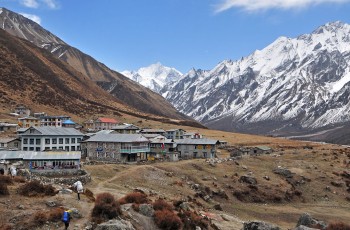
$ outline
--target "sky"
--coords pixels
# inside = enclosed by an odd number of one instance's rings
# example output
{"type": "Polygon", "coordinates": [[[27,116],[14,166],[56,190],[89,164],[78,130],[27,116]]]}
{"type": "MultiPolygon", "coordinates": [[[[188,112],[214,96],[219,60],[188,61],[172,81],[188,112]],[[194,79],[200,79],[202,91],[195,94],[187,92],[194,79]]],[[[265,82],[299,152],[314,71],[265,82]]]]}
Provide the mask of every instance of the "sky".
{"type": "Polygon", "coordinates": [[[341,21],[350,24],[350,0],[0,0],[0,6],[24,15],[39,23],[43,27],[59,37],[67,43],[77,48],[116,71],[135,70],[159,62],[166,66],[173,67],[184,73],[188,72],[191,68],[208,70],[213,68],[220,62],[227,59],[237,60],[267,46],[280,36],[295,37],[306,33],[310,33],[318,27],[328,22],[341,21]]]}

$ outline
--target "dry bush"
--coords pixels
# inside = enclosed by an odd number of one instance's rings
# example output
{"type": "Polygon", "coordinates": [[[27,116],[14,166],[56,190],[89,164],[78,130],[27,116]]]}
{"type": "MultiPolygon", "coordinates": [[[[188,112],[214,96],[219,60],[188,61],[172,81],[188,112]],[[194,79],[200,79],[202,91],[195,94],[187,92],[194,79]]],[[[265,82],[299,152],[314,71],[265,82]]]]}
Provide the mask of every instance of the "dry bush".
{"type": "Polygon", "coordinates": [[[153,203],[153,207],[155,211],[160,210],[166,210],[164,209],[172,211],[174,209],[173,205],[168,203],[164,200],[163,199],[159,199],[157,200],[153,203]]]}
{"type": "Polygon", "coordinates": [[[59,192],[51,185],[44,185],[40,183],[40,181],[35,180],[22,185],[18,190],[19,194],[25,196],[38,196],[42,195],[53,196],[57,194],[59,192]]]}
{"type": "Polygon", "coordinates": [[[350,225],[340,222],[334,222],[336,223],[331,223],[327,226],[326,230],[350,230],[350,225]]]}
{"type": "Polygon", "coordinates": [[[178,214],[178,215],[181,219],[183,223],[183,229],[196,229],[196,226],[198,226],[202,229],[208,229],[209,222],[205,219],[194,212],[190,211],[186,211],[178,214]]]}
{"type": "Polygon", "coordinates": [[[141,211],[140,210],[140,204],[133,203],[132,206],[133,210],[137,212],[141,211]]]}
{"type": "Polygon", "coordinates": [[[124,204],[130,203],[134,203],[139,204],[148,203],[147,195],[143,193],[137,192],[132,192],[123,197],[118,200],[121,205],[124,204]]]}
{"type": "Polygon", "coordinates": [[[40,226],[46,223],[47,220],[48,222],[48,217],[46,213],[47,212],[41,211],[39,211],[35,213],[33,217],[32,222],[33,226],[40,226]]]}
{"type": "Polygon", "coordinates": [[[112,219],[120,215],[121,213],[120,205],[119,204],[110,193],[103,193],[97,195],[94,208],[93,208],[91,216],[92,217],[92,221],[96,223],[100,223],[107,220],[112,219]]]}
{"type": "Polygon", "coordinates": [[[173,212],[165,209],[166,210],[159,210],[155,212],[155,218],[154,216],[155,222],[159,228],[164,229],[171,230],[175,230],[182,229],[183,224],[182,223],[181,219],[173,212]]]}
{"type": "Polygon", "coordinates": [[[60,207],[56,207],[58,208],[51,209],[47,214],[48,218],[47,219],[52,222],[57,222],[61,220],[64,210],[64,208],[60,207]]]}
{"type": "Polygon", "coordinates": [[[13,180],[14,181],[18,183],[25,183],[26,181],[24,177],[20,176],[15,176],[13,180]]]}
{"type": "Polygon", "coordinates": [[[84,194],[89,200],[95,202],[95,198],[93,192],[91,190],[87,189],[85,189],[84,194]]]}
{"type": "Polygon", "coordinates": [[[12,178],[9,176],[0,175],[0,184],[5,184],[10,185],[8,184],[13,184],[12,178]]]}
{"type": "Polygon", "coordinates": [[[7,189],[7,184],[3,183],[0,183],[0,196],[10,195],[8,194],[10,194],[8,188],[7,189]]]}
{"type": "Polygon", "coordinates": [[[0,224],[0,229],[3,230],[12,230],[12,227],[8,224],[0,224]]]}

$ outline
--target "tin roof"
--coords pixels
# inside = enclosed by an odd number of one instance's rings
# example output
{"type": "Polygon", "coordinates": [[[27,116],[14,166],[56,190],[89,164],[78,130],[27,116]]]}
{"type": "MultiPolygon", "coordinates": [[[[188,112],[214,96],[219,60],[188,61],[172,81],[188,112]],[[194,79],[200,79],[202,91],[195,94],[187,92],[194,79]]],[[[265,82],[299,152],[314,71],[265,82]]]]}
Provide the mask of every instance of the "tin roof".
{"type": "Polygon", "coordinates": [[[261,150],[266,151],[272,150],[271,149],[271,148],[267,146],[257,146],[255,147],[261,150]]]}
{"type": "Polygon", "coordinates": [[[51,126],[46,126],[42,127],[32,127],[29,129],[35,129],[41,133],[42,134],[30,134],[24,133],[21,135],[26,136],[33,136],[37,135],[52,136],[83,136],[83,134],[78,130],[77,130],[74,128],[57,127],[51,126]]]}
{"type": "Polygon", "coordinates": [[[219,140],[207,139],[204,138],[200,139],[176,139],[175,142],[179,145],[202,145],[206,144],[215,145],[218,141],[219,140]]]}
{"type": "Polygon", "coordinates": [[[139,127],[136,126],[131,124],[126,124],[122,125],[118,125],[111,129],[116,130],[139,130],[139,127]]]}
{"type": "Polygon", "coordinates": [[[104,123],[112,123],[116,124],[119,122],[115,119],[111,118],[99,118],[96,120],[104,123]]]}
{"type": "Polygon", "coordinates": [[[109,134],[98,134],[85,141],[88,142],[111,142],[122,143],[141,142],[149,142],[149,140],[141,135],[142,134],[116,134],[113,133],[109,134]]]}
{"type": "Polygon", "coordinates": [[[0,151],[0,160],[20,159],[27,160],[73,160],[80,159],[81,157],[81,152],[79,151],[73,151],[69,152],[61,151],[38,152],[30,151],[0,151]]]}

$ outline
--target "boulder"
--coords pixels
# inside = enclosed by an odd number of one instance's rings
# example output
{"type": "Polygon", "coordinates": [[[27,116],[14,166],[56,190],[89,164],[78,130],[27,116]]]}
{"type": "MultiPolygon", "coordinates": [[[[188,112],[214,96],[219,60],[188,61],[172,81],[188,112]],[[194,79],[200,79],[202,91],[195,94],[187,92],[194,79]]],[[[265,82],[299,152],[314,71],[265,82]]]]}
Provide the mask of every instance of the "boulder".
{"type": "Polygon", "coordinates": [[[239,182],[243,182],[249,184],[255,185],[257,184],[257,180],[252,176],[245,175],[240,177],[239,182]]]}
{"type": "Polygon", "coordinates": [[[135,229],[132,224],[128,221],[124,220],[109,220],[108,222],[102,223],[96,226],[98,227],[94,228],[97,230],[135,230],[135,229]]]}
{"type": "Polygon", "coordinates": [[[223,210],[220,204],[215,204],[214,207],[215,210],[223,211],[223,210]]]}
{"type": "Polygon", "coordinates": [[[73,218],[82,218],[82,214],[81,213],[78,209],[74,208],[70,208],[70,210],[73,212],[71,214],[73,218]]]}
{"type": "Polygon", "coordinates": [[[154,210],[152,205],[150,204],[141,204],[139,207],[139,213],[143,214],[142,215],[150,217],[154,216],[154,210]]]}
{"type": "Polygon", "coordinates": [[[182,202],[179,206],[182,210],[187,211],[191,210],[190,209],[190,206],[188,202],[182,202]]]}
{"type": "Polygon", "coordinates": [[[298,227],[302,225],[308,227],[313,226],[317,226],[317,225],[321,226],[321,229],[326,229],[327,225],[325,222],[317,220],[317,219],[312,218],[312,216],[311,215],[307,213],[303,213],[300,217],[297,223],[296,227],[298,227]]]}
{"type": "Polygon", "coordinates": [[[293,177],[293,175],[291,171],[285,168],[284,168],[279,167],[275,169],[272,171],[276,174],[278,174],[284,177],[289,178],[293,177]]]}
{"type": "Polygon", "coordinates": [[[243,228],[243,230],[281,230],[280,228],[274,225],[268,223],[257,221],[252,221],[250,222],[245,222],[243,228]]]}
{"type": "Polygon", "coordinates": [[[74,192],[70,189],[62,189],[58,192],[61,194],[71,194],[74,192]]]}
{"type": "Polygon", "coordinates": [[[55,201],[46,201],[46,205],[49,207],[55,207],[57,205],[55,201]]]}

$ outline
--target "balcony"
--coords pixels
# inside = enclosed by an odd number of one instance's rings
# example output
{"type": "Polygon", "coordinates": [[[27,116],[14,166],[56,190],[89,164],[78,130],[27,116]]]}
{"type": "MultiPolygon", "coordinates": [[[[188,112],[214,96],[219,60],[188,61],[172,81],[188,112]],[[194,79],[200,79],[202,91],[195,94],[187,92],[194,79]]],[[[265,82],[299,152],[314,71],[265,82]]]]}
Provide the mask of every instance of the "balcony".
{"type": "Polygon", "coordinates": [[[150,152],[150,148],[147,146],[137,146],[133,147],[125,147],[120,149],[120,153],[129,154],[139,153],[143,153],[150,152]]]}

